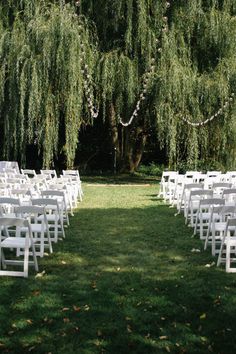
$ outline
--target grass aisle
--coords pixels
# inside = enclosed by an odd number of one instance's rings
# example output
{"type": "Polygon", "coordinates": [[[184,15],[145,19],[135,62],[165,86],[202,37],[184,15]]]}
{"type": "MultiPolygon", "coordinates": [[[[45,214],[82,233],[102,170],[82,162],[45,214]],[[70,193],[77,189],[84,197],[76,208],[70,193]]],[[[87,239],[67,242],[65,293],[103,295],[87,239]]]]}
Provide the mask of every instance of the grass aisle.
{"type": "Polygon", "coordinates": [[[183,216],[173,217],[175,211],[156,199],[156,186],[90,186],[85,186],[85,197],[66,232],[67,239],[54,247],[55,253],[39,261],[41,276],[35,277],[32,270],[29,279],[0,278],[0,353],[49,353],[54,354],[133,353],[137,354],[166,353],[206,353],[235,354],[236,350],[235,336],[236,326],[236,275],[226,274],[223,268],[217,270],[215,266],[205,267],[214,261],[209,252],[191,253],[192,248],[203,248],[199,240],[191,238],[192,230],[185,226],[183,216]]]}

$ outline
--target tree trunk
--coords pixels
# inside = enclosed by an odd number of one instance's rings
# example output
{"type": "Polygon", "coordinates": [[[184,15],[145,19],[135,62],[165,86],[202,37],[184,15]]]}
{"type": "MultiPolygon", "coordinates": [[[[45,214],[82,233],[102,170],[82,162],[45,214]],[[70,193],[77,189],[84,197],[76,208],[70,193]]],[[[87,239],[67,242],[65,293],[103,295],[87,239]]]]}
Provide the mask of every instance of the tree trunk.
{"type": "Polygon", "coordinates": [[[144,128],[142,127],[137,127],[131,130],[128,126],[125,131],[125,135],[123,151],[123,162],[121,170],[123,172],[128,172],[133,173],[138,167],[141,161],[144,149],[146,144],[147,138],[147,133],[146,133],[144,128]]]}

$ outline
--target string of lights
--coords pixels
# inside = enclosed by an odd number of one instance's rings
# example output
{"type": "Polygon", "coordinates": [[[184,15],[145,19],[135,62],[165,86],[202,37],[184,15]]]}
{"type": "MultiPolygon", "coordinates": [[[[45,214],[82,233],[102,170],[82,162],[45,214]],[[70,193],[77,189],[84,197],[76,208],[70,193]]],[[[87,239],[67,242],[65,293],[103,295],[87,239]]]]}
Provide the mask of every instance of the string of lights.
{"type": "Polygon", "coordinates": [[[180,117],[181,121],[182,120],[189,125],[193,126],[194,127],[198,127],[203,126],[207,124],[215,119],[219,116],[224,113],[224,112],[230,105],[233,101],[236,93],[232,92],[229,97],[228,100],[227,98],[221,108],[219,108],[217,112],[205,120],[201,122],[193,122],[186,118],[187,117],[181,116],[180,117]]]}
{"type": "MultiPolygon", "coordinates": [[[[129,126],[138,115],[138,113],[141,107],[140,107],[142,102],[146,99],[147,95],[146,95],[152,78],[154,74],[155,68],[155,63],[156,59],[152,57],[151,62],[151,64],[149,68],[143,77],[143,81],[141,90],[138,101],[136,103],[135,109],[134,109],[132,114],[128,122],[123,122],[121,118],[119,120],[120,124],[125,127],[129,126]]],[[[162,28],[162,34],[167,32],[168,30],[168,18],[167,16],[163,16],[162,21],[163,19],[162,28]]],[[[158,38],[156,38],[157,48],[157,52],[161,54],[162,50],[161,45],[159,45],[160,42],[158,38]]],[[[168,0],[165,4],[165,10],[169,9],[171,5],[169,1],[168,0]]]]}
{"type": "MultiPolygon", "coordinates": [[[[92,77],[90,73],[89,72],[89,67],[86,63],[86,57],[85,46],[82,41],[81,36],[82,32],[81,35],[79,32],[79,37],[81,40],[80,49],[81,47],[81,59],[80,57],[81,65],[81,72],[83,76],[84,80],[83,79],[83,84],[85,92],[85,95],[87,102],[88,107],[92,118],[97,118],[99,113],[99,111],[94,102],[93,88],[92,81],[92,77]]],[[[83,31],[83,28],[80,24],[79,29],[81,31],[83,31]]]]}

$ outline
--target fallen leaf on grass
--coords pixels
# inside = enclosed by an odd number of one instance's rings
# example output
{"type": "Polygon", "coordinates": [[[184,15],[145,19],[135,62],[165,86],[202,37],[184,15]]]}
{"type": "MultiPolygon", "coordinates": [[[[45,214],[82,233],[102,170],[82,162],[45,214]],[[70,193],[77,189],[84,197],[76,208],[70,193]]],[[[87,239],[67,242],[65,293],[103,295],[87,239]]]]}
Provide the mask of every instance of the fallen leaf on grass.
{"type": "Polygon", "coordinates": [[[73,309],[76,313],[77,312],[81,311],[81,307],[79,307],[75,305],[73,305],[73,309]]]}
{"type": "Polygon", "coordinates": [[[200,249],[196,249],[194,248],[190,251],[193,253],[200,253],[202,251],[200,249]]]}
{"type": "Polygon", "coordinates": [[[61,265],[62,263],[63,265],[67,264],[66,261],[61,261],[61,265]]]}
{"type": "Polygon", "coordinates": [[[168,338],[168,336],[160,336],[159,339],[162,340],[167,340],[168,338]]]}
{"type": "Polygon", "coordinates": [[[94,289],[96,289],[97,285],[96,287],[96,281],[92,281],[91,283],[91,287],[94,289]]]}
{"type": "Polygon", "coordinates": [[[68,307],[64,307],[62,310],[63,312],[68,311],[69,311],[69,308],[68,307]]]}
{"type": "Polygon", "coordinates": [[[90,309],[91,308],[87,305],[85,305],[84,308],[85,311],[89,311],[90,309]]]}
{"type": "Polygon", "coordinates": [[[33,325],[33,321],[31,319],[27,319],[26,322],[31,325],[32,323],[33,325]]]}
{"type": "Polygon", "coordinates": [[[34,290],[36,291],[33,291],[32,295],[35,296],[39,296],[40,295],[40,291],[38,290],[34,290]]]}
{"type": "Polygon", "coordinates": [[[35,346],[33,346],[29,348],[28,351],[30,352],[34,350],[35,348],[35,346]]]}
{"type": "Polygon", "coordinates": [[[207,316],[206,313],[202,313],[204,314],[200,315],[200,318],[201,320],[206,319],[207,316]]]}
{"type": "Polygon", "coordinates": [[[37,273],[35,276],[35,278],[39,278],[44,276],[46,273],[44,269],[41,273],[37,273]]]}
{"type": "Polygon", "coordinates": [[[212,263],[208,264],[205,265],[205,267],[209,268],[215,265],[215,264],[214,260],[212,263]]]}
{"type": "Polygon", "coordinates": [[[69,323],[70,321],[70,319],[68,318],[63,318],[63,322],[65,323],[69,323]]]}
{"type": "Polygon", "coordinates": [[[127,331],[128,333],[132,333],[132,330],[130,325],[127,325],[127,331]]]}
{"type": "Polygon", "coordinates": [[[214,304],[219,305],[221,304],[221,296],[219,296],[214,300],[214,304]]]}

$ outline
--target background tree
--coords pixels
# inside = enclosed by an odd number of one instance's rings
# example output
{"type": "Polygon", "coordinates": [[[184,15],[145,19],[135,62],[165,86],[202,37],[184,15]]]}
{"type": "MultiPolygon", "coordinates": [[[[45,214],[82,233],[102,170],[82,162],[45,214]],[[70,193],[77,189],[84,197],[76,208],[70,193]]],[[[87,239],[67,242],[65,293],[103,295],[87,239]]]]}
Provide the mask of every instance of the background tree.
{"type": "Polygon", "coordinates": [[[234,167],[236,149],[235,132],[235,104],[228,99],[236,87],[236,62],[235,58],[236,40],[236,5],[234,0],[178,0],[167,2],[163,0],[105,0],[55,1],[44,0],[36,1],[23,0],[15,1],[7,0],[0,8],[0,98],[1,110],[0,114],[1,154],[2,158],[14,158],[24,164],[27,146],[35,147],[44,167],[63,162],[63,166],[72,166],[76,158],[80,161],[85,150],[89,152],[88,162],[94,156],[98,156],[97,151],[103,143],[104,150],[116,151],[120,170],[134,171],[140,163],[144,150],[151,145],[163,150],[165,162],[175,169],[184,163],[191,167],[197,167],[200,160],[206,165],[211,160],[219,162],[226,168],[234,167]],[[207,125],[198,127],[187,124],[182,117],[194,122],[201,122],[215,114],[219,109],[223,110],[207,125]],[[95,97],[91,93],[95,88],[100,110],[97,119],[91,119],[90,112],[96,113],[91,107],[95,97]],[[134,117],[131,125],[123,127],[119,121],[127,122],[134,117]],[[83,144],[78,146],[78,134],[83,144]]]}

